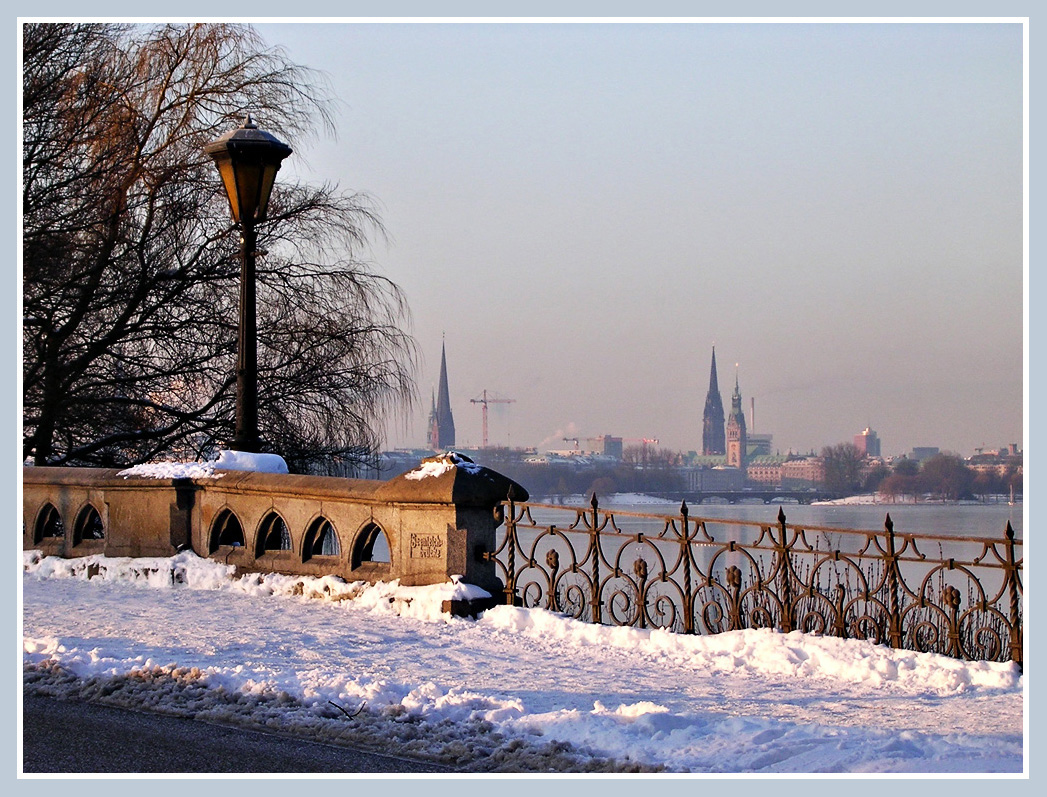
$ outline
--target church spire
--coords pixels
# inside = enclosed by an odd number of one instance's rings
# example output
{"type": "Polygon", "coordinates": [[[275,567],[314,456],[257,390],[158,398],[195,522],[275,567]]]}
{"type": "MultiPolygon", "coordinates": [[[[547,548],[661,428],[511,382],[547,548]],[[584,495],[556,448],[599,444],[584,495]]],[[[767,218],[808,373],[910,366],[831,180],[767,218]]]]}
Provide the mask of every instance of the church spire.
{"type": "Polygon", "coordinates": [[[446,345],[442,342],[440,372],[436,398],[430,426],[430,447],[435,451],[442,451],[455,447],[455,432],[453,418],[451,411],[447,373],[446,354],[446,345]]]}
{"type": "Polygon", "coordinates": [[[703,455],[722,455],[726,453],[723,403],[718,385],[715,349],[713,345],[709,383],[709,387],[705,403],[703,418],[703,440],[702,451],[703,455]]]}

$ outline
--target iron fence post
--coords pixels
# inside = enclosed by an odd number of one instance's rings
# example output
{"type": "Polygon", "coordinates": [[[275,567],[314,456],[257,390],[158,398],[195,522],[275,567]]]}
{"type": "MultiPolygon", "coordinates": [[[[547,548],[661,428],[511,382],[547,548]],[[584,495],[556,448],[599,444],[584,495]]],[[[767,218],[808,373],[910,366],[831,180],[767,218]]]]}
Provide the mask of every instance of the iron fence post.
{"type": "Polygon", "coordinates": [[[1018,590],[1018,569],[1015,558],[1015,535],[1011,524],[1008,519],[1005,529],[1006,549],[1006,578],[1008,583],[1009,599],[1009,618],[1010,622],[1009,637],[1011,660],[1017,663],[1020,667],[1023,665],[1020,605],[1018,590]]]}
{"type": "Polygon", "coordinates": [[[779,507],[778,522],[780,539],[779,554],[780,555],[782,616],[781,621],[783,634],[793,631],[793,612],[790,579],[790,555],[786,525],[786,518],[783,508],[779,507]]]}
{"type": "Polygon", "coordinates": [[[890,643],[893,648],[902,648],[902,634],[900,613],[899,613],[897,556],[895,546],[895,538],[893,521],[888,512],[886,516],[885,525],[887,549],[887,573],[890,601],[890,606],[888,622],[890,643]]]}
{"type": "Polygon", "coordinates": [[[688,634],[694,634],[693,607],[694,600],[690,564],[691,560],[691,551],[688,515],[689,511],[685,501],[682,501],[680,509],[682,524],[681,549],[684,560],[684,632],[688,634]]]}
{"type": "Polygon", "coordinates": [[[507,496],[509,513],[506,523],[507,541],[507,582],[504,589],[506,605],[516,606],[516,584],[517,576],[515,568],[515,552],[517,541],[517,534],[514,495],[515,497],[515,490],[511,484],[507,496]]]}
{"type": "Polygon", "coordinates": [[[590,504],[592,509],[592,524],[590,530],[590,550],[593,558],[592,565],[592,595],[591,599],[594,623],[598,624],[602,623],[602,617],[600,597],[599,574],[598,503],[597,494],[593,492],[590,504]]]}

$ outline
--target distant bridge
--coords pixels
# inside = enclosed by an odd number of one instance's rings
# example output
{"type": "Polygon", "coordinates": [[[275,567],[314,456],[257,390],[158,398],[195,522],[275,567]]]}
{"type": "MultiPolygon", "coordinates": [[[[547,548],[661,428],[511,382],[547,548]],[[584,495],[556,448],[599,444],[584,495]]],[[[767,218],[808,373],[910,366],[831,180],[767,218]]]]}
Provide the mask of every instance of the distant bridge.
{"type": "Polygon", "coordinates": [[[806,504],[816,501],[833,499],[835,495],[822,490],[784,490],[764,489],[722,490],[711,489],[696,491],[649,492],[645,494],[668,499],[685,501],[690,505],[700,504],[710,499],[719,499],[731,504],[743,502],[761,502],[765,504],[788,503],[806,504]]]}

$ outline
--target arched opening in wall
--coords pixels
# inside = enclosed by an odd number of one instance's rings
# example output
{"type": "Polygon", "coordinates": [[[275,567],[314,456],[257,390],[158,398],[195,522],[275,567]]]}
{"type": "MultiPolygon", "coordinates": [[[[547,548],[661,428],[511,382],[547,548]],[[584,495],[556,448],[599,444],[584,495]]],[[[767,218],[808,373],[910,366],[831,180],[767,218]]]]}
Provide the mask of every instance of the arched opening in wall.
{"type": "Polygon", "coordinates": [[[263,520],[259,530],[256,551],[256,556],[260,557],[268,552],[290,551],[292,547],[290,532],[284,520],[275,512],[271,512],[263,520]]]}
{"type": "Polygon", "coordinates": [[[381,527],[372,522],[367,524],[358,535],[353,550],[352,567],[356,568],[365,563],[389,564],[391,561],[388,540],[381,527]]]}
{"type": "Polygon", "coordinates": [[[104,525],[98,512],[92,505],[88,504],[80,512],[74,525],[74,545],[78,545],[82,542],[87,541],[103,540],[105,536],[104,525]]]}
{"type": "Polygon", "coordinates": [[[239,520],[231,510],[224,509],[218,515],[212,527],[209,550],[213,553],[221,546],[242,547],[245,543],[244,533],[239,520]]]}
{"type": "Polygon", "coordinates": [[[330,521],[320,516],[311,524],[305,538],[303,549],[303,562],[313,557],[337,557],[341,556],[340,544],[336,533],[330,521]]]}
{"type": "Polygon", "coordinates": [[[60,514],[52,504],[46,503],[38,516],[34,534],[34,540],[39,543],[45,539],[64,538],[65,534],[64,524],[60,514]]]}

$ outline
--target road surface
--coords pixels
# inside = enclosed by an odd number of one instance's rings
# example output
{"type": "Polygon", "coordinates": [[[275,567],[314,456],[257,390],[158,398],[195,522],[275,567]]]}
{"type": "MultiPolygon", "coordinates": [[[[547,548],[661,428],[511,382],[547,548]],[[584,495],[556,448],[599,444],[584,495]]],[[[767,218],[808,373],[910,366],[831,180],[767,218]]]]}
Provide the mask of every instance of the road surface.
{"type": "Polygon", "coordinates": [[[403,759],[239,728],[228,727],[152,713],[131,711],[97,704],[25,694],[23,705],[23,773],[453,773],[451,769],[433,763],[403,759]]]}

